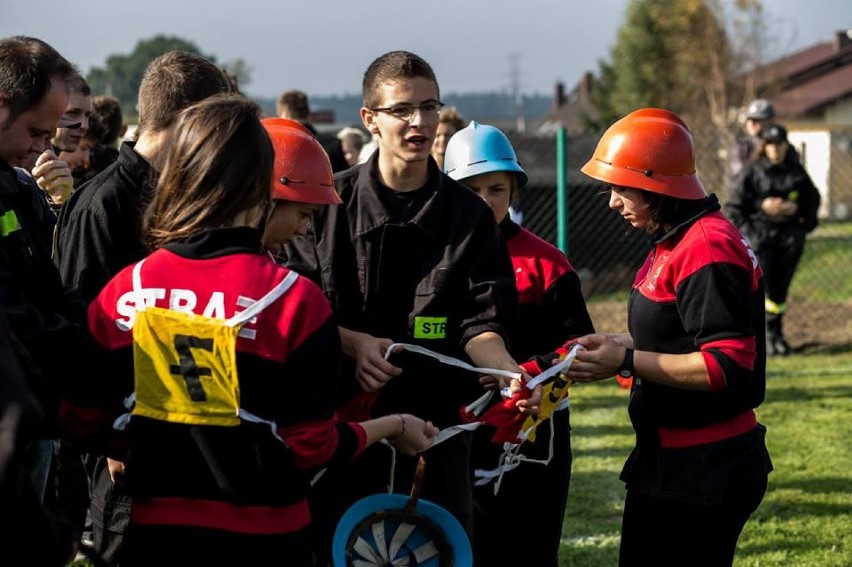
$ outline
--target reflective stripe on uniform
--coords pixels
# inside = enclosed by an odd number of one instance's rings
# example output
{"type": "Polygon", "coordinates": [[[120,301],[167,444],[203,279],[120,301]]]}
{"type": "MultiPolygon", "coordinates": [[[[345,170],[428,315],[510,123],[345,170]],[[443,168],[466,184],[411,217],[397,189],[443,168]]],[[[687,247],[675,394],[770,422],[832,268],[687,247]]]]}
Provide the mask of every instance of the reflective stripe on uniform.
{"type": "Polygon", "coordinates": [[[15,231],[19,230],[21,228],[16,214],[14,210],[9,210],[0,217],[0,236],[6,236],[15,231]]]}
{"type": "Polygon", "coordinates": [[[785,312],[787,307],[786,303],[781,303],[779,304],[774,302],[768,298],[765,298],[765,309],[766,313],[773,314],[781,314],[785,312]]]}

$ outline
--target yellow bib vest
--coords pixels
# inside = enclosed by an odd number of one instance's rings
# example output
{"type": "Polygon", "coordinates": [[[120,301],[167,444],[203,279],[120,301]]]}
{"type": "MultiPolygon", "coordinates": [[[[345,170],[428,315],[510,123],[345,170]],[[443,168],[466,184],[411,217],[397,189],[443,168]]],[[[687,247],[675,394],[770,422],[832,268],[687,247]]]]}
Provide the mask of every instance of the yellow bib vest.
{"type": "Polygon", "coordinates": [[[141,270],[144,260],[133,267],[133,285],[137,298],[136,314],[133,330],[135,401],[131,414],[175,423],[204,425],[237,426],[241,417],[253,421],[264,421],[240,409],[240,394],[236,360],[236,341],[241,327],[284,294],[299,277],[295,272],[290,272],[276,287],[249,307],[226,320],[219,319],[147,305],[142,297],[141,270]]]}

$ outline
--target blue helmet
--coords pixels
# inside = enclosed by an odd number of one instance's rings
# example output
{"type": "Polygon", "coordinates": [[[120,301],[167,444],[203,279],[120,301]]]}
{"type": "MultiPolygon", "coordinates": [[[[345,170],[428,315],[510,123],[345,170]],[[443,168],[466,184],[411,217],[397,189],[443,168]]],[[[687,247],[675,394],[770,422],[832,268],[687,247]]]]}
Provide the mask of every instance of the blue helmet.
{"type": "Polygon", "coordinates": [[[437,567],[448,565],[459,567],[471,567],[473,563],[472,549],[466,533],[458,520],[442,507],[429,501],[395,493],[380,494],[365,497],[354,504],[343,514],[335,530],[332,545],[332,557],[334,566],[365,565],[416,565],[424,567],[437,567]]]}
{"type": "Polygon", "coordinates": [[[451,137],[447,145],[444,160],[444,172],[456,181],[482,174],[498,171],[505,171],[515,173],[518,181],[518,188],[523,187],[528,181],[528,176],[519,163],[509,140],[500,130],[492,126],[483,125],[471,120],[468,126],[459,131],[451,137]]]}

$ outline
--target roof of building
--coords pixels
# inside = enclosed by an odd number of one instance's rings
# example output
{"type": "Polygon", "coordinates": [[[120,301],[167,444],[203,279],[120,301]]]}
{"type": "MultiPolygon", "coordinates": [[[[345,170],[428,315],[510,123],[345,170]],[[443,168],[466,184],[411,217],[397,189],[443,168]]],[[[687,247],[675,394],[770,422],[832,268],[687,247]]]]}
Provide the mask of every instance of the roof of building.
{"type": "Polygon", "coordinates": [[[755,75],[757,79],[756,88],[759,93],[763,91],[773,104],[778,115],[784,117],[792,117],[812,115],[820,112],[825,106],[852,95],[852,29],[837,31],[833,41],[821,42],[778,59],[760,68],[755,75]]]}

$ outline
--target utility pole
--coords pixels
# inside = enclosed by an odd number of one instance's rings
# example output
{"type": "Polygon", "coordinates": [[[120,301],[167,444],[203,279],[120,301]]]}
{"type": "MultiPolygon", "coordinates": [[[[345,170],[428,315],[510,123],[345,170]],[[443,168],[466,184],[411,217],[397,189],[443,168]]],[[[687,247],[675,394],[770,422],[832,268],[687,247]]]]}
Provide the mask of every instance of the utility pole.
{"type": "Polygon", "coordinates": [[[510,70],[510,81],[516,119],[517,132],[525,132],[525,121],[523,113],[523,94],[521,90],[520,69],[519,61],[520,57],[519,53],[515,52],[509,54],[510,70]]]}

